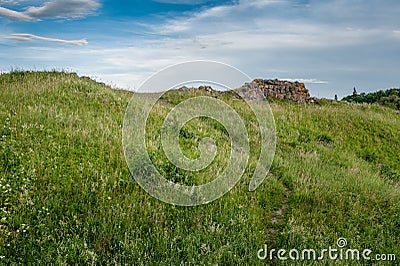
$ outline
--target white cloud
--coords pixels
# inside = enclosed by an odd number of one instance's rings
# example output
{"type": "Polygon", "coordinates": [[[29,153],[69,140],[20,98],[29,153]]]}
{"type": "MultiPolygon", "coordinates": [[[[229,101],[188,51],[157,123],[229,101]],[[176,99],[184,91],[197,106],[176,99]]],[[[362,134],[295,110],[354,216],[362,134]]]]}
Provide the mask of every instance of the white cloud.
{"type": "Polygon", "coordinates": [[[253,7],[260,8],[275,4],[285,3],[288,1],[286,0],[239,0],[239,6],[246,7],[253,7]]]}
{"type": "Polygon", "coordinates": [[[32,17],[22,12],[19,12],[11,10],[6,8],[0,7],[0,17],[6,18],[11,20],[24,21],[33,21],[36,20],[32,17]]]}
{"type": "Polygon", "coordinates": [[[43,6],[39,7],[29,7],[26,11],[27,14],[35,18],[41,19],[46,18],[79,18],[85,16],[94,12],[101,6],[97,1],[91,0],[56,0],[51,2],[46,2],[43,6]]]}
{"type": "Polygon", "coordinates": [[[19,41],[29,41],[38,40],[52,42],[62,43],[67,44],[80,46],[85,45],[89,44],[88,43],[86,39],[76,40],[68,40],[52,38],[44,37],[31,34],[12,34],[8,36],[5,38],[12,39],[19,41]]]}
{"type": "Polygon", "coordinates": [[[0,0],[0,5],[1,3],[10,4],[16,4],[20,2],[22,0],[0,0]]]}
{"type": "Polygon", "coordinates": [[[165,34],[196,33],[200,34],[204,32],[211,33],[216,31],[221,32],[236,30],[243,30],[255,27],[254,22],[260,17],[260,13],[265,10],[264,16],[269,18],[269,9],[275,7],[287,6],[290,2],[282,0],[241,0],[234,4],[217,6],[202,10],[198,12],[191,13],[186,16],[182,16],[177,19],[172,19],[166,22],[166,24],[162,26],[158,25],[154,28],[160,33],[165,34]]]}
{"type": "Polygon", "coordinates": [[[0,7],[0,17],[6,18],[11,20],[26,21],[35,21],[48,18],[72,18],[74,19],[83,17],[93,13],[100,7],[100,2],[93,0],[54,0],[56,1],[46,2],[40,7],[29,7],[23,12],[16,11],[6,8],[0,7]]]}

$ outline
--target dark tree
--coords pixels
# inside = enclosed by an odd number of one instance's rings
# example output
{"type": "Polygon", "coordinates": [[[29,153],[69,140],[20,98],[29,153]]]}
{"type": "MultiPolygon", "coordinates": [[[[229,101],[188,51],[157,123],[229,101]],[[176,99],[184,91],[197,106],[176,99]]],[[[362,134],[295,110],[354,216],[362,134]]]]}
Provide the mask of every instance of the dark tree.
{"type": "Polygon", "coordinates": [[[357,96],[358,94],[355,86],[353,89],[353,96],[357,96]]]}

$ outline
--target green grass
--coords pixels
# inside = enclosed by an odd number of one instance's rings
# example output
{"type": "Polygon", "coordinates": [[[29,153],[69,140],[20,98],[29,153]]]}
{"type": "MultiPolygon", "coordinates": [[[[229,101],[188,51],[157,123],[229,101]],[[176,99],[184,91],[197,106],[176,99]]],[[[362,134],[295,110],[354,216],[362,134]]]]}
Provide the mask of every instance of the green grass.
{"type": "MultiPolygon", "coordinates": [[[[313,248],[317,250],[335,246],[336,239],[343,237],[347,239],[349,248],[356,249],[370,248],[375,253],[396,254],[400,260],[400,116],[398,111],[372,105],[360,105],[326,100],[314,105],[302,105],[286,102],[271,102],[277,129],[277,150],[271,170],[266,179],[256,191],[248,193],[248,183],[257,161],[259,136],[251,114],[242,101],[231,101],[227,94],[220,97],[235,107],[245,120],[252,140],[250,161],[244,177],[229,193],[212,203],[196,207],[179,207],[166,204],[151,197],[139,186],[130,174],[124,159],[121,140],[123,116],[132,93],[111,88],[74,74],[51,72],[14,72],[0,76],[0,132],[0,264],[57,264],[87,265],[127,264],[144,265],[152,264],[173,265],[181,264],[230,265],[261,264],[272,263],[257,259],[257,251],[267,243],[270,248],[313,248]]],[[[199,155],[196,146],[200,137],[215,136],[221,150],[212,164],[201,173],[190,175],[168,163],[161,151],[157,134],[150,135],[147,139],[150,155],[155,165],[172,180],[186,184],[197,184],[208,182],[214,173],[224,167],[230,142],[220,124],[204,119],[195,119],[182,129],[180,143],[185,154],[193,159],[199,155]]],[[[147,126],[157,132],[163,117],[173,105],[191,96],[182,92],[171,92],[160,101],[147,126]]],[[[325,260],[313,263],[327,266],[335,262],[325,260]]],[[[274,264],[293,264],[293,262],[273,260],[274,264]]],[[[305,264],[314,264],[309,261],[300,261],[305,264]]],[[[358,262],[346,261],[350,265],[358,262]]]]}

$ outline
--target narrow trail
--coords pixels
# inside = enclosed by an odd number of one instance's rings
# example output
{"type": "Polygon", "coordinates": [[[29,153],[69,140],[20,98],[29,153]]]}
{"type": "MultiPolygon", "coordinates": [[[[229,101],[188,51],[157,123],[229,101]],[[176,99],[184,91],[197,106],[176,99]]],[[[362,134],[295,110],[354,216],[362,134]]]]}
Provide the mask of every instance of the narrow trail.
{"type": "Polygon", "coordinates": [[[268,226],[267,230],[268,234],[266,240],[266,244],[272,248],[276,246],[278,240],[279,234],[279,233],[283,228],[285,224],[285,217],[288,207],[288,202],[292,192],[285,186],[284,188],[285,192],[280,208],[276,210],[272,211],[272,217],[268,226]]]}
{"type": "Polygon", "coordinates": [[[271,220],[271,224],[274,224],[281,223],[283,219],[288,206],[288,200],[291,195],[291,191],[286,187],[284,187],[285,191],[285,193],[283,201],[281,206],[279,209],[272,212],[273,216],[273,217],[271,220]]]}

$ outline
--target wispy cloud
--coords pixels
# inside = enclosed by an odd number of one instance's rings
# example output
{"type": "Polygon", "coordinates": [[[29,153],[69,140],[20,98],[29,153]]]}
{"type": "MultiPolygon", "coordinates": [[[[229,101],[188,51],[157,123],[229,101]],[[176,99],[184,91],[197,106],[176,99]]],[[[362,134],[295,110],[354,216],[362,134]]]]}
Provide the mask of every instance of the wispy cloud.
{"type": "Polygon", "coordinates": [[[101,6],[99,2],[95,0],[54,0],[56,1],[46,2],[41,6],[37,7],[32,6],[27,8],[24,12],[15,11],[4,7],[0,7],[0,17],[6,18],[11,20],[24,21],[35,21],[48,18],[70,18],[74,19],[84,17],[95,12],[101,6]]]}
{"type": "Polygon", "coordinates": [[[1,3],[10,4],[16,4],[24,0],[0,0],[0,5],[1,3]]]}
{"type": "Polygon", "coordinates": [[[45,3],[42,7],[31,7],[27,9],[26,13],[35,18],[41,19],[46,18],[80,18],[92,13],[98,9],[100,5],[97,1],[91,0],[55,0],[57,1],[49,2],[45,3]]]}
{"type": "Polygon", "coordinates": [[[52,42],[62,43],[67,44],[80,46],[85,45],[89,44],[88,43],[86,39],[76,40],[68,40],[53,38],[44,37],[31,34],[13,34],[6,36],[6,38],[11,39],[13,39],[19,41],[29,41],[38,40],[52,42]]]}
{"type": "Polygon", "coordinates": [[[12,4],[16,4],[21,1],[19,0],[0,0],[0,5],[1,3],[12,4]]]}
{"type": "MultiPolygon", "coordinates": [[[[198,12],[194,12],[178,18],[169,20],[164,26],[157,25],[157,29],[160,33],[165,34],[197,33],[200,34],[204,32],[208,33],[234,31],[246,29],[257,27],[257,20],[263,17],[271,17],[271,12],[272,8],[282,6],[290,6],[289,2],[284,0],[241,0],[233,2],[235,3],[220,5],[204,9],[198,12]]],[[[266,24],[262,26],[265,28],[266,24]]]]}
{"type": "Polygon", "coordinates": [[[14,11],[6,8],[0,7],[0,17],[2,17],[10,20],[25,21],[35,21],[36,19],[22,12],[14,11]]]}

